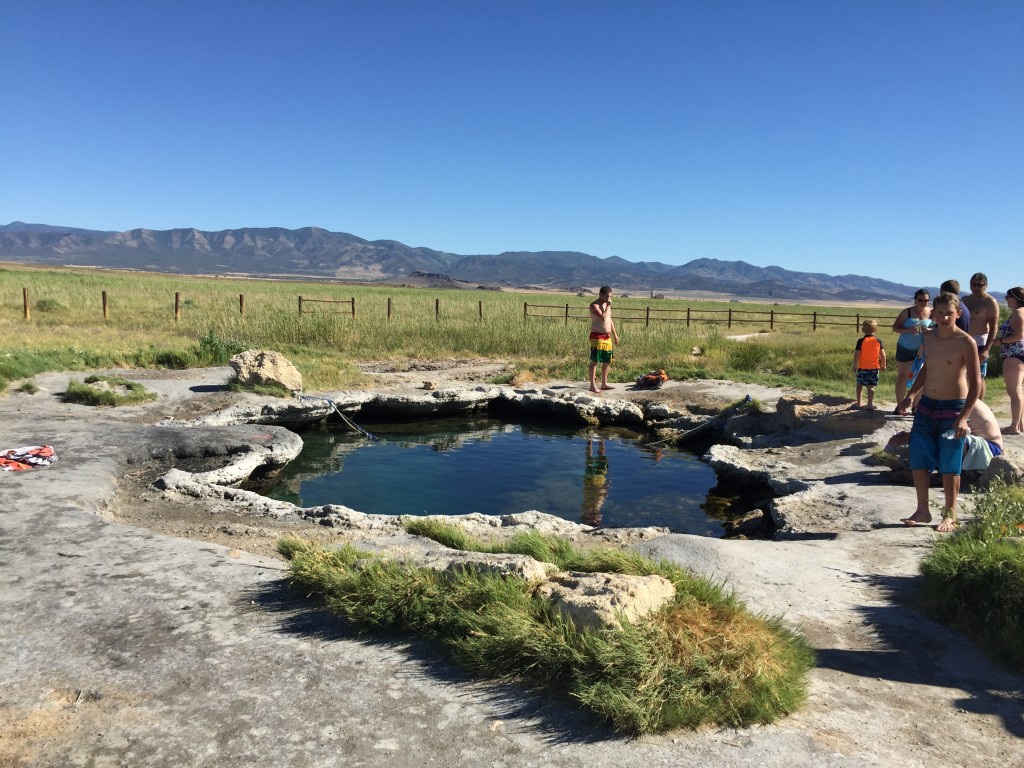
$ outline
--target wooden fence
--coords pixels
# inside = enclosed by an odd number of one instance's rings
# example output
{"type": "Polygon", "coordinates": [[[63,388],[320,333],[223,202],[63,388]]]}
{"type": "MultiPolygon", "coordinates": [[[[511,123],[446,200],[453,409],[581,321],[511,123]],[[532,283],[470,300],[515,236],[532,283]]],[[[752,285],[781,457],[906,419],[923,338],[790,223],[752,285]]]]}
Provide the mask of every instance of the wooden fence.
{"type": "MultiPolygon", "coordinates": [[[[298,295],[298,313],[300,317],[304,314],[350,314],[352,318],[356,318],[357,314],[355,297],[345,300],[312,298],[298,295]],[[331,309],[320,309],[311,305],[346,305],[346,309],[335,310],[331,309]]],[[[183,302],[180,292],[174,292],[173,316],[176,322],[181,320],[183,302]]],[[[23,316],[26,321],[31,319],[30,291],[26,286],[23,290],[23,316]]],[[[102,315],[104,320],[109,320],[109,306],[107,290],[102,290],[101,295],[102,315]]],[[[246,303],[245,294],[239,294],[239,314],[244,319],[246,311],[246,303]]],[[[386,314],[388,321],[393,317],[393,299],[388,296],[386,314]]],[[[434,309],[435,318],[440,319],[441,315],[441,298],[435,298],[434,309]]],[[[484,301],[478,300],[478,319],[482,321],[484,317],[484,301]]]]}
{"type": "MultiPolygon", "coordinates": [[[[305,297],[298,295],[298,313],[300,317],[303,313],[312,314],[340,314],[340,311],[324,311],[306,308],[303,304],[341,304],[350,305],[350,314],[354,319],[356,316],[356,301],[354,297],[345,300],[318,299],[305,297]]],[[[390,298],[389,300],[389,317],[390,315],[390,298]]]]}
{"type": "MultiPolygon", "coordinates": [[[[778,326],[789,325],[810,325],[812,331],[821,326],[851,326],[860,331],[862,319],[878,315],[840,314],[814,311],[810,313],[798,312],[740,310],[731,308],[719,310],[684,307],[668,309],[648,307],[643,308],[617,307],[614,320],[618,323],[642,323],[648,327],[653,323],[664,322],[685,323],[686,327],[699,323],[724,323],[731,329],[734,323],[746,325],[766,325],[773,330],[778,326]]],[[[567,325],[570,320],[589,320],[589,306],[572,305],[568,303],[561,305],[532,304],[524,302],[524,319],[534,318],[550,318],[561,319],[567,325]]]]}
{"type": "MultiPolygon", "coordinates": [[[[721,310],[689,307],[669,308],[656,308],[616,307],[615,318],[618,323],[643,323],[647,328],[654,322],[684,323],[686,327],[699,323],[723,323],[730,329],[735,325],[767,325],[769,329],[787,325],[810,326],[812,331],[822,326],[842,326],[860,329],[862,320],[870,315],[814,312],[756,311],[730,308],[721,310]]],[[[542,318],[562,320],[567,326],[570,320],[589,320],[589,305],[558,304],[554,305],[523,303],[523,319],[542,318]]],[[[346,314],[356,319],[357,310],[355,297],[343,300],[312,298],[298,295],[298,314],[346,314]],[[340,305],[341,309],[332,309],[336,305],[340,305]]],[[[29,288],[23,288],[23,312],[25,321],[31,319],[29,288]]],[[[175,322],[181,320],[182,304],[180,292],[175,292],[173,309],[175,322]]],[[[104,289],[101,293],[102,314],[105,321],[109,318],[108,292],[104,289]]],[[[239,314],[244,319],[246,311],[245,294],[239,294],[239,314]]],[[[435,298],[434,313],[436,319],[441,319],[441,298],[435,298]]],[[[387,297],[386,319],[391,320],[393,313],[393,300],[387,297]]],[[[478,300],[478,320],[484,319],[484,301],[478,300]]]]}

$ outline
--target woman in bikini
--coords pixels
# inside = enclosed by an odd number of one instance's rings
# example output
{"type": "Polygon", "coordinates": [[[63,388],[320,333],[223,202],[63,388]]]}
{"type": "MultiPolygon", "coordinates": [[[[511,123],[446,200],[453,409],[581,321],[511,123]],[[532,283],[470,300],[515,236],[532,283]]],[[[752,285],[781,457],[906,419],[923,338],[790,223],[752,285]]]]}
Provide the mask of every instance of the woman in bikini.
{"type": "Polygon", "coordinates": [[[901,311],[892,326],[892,331],[900,335],[896,349],[897,377],[895,391],[897,405],[903,401],[907,393],[907,384],[910,378],[914,360],[922,343],[923,333],[935,324],[931,320],[930,296],[928,291],[922,288],[914,294],[915,304],[901,311]]]}
{"type": "Polygon", "coordinates": [[[1024,396],[1021,391],[1024,384],[1024,287],[1010,288],[1006,293],[1006,301],[1010,311],[1009,317],[1000,326],[998,333],[998,340],[1002,362],[1004,378],[1011,405],[1011,420],[1009,426],[1002,430],[1002,434],[1017,435],[1024,433],[1024,396]]]}

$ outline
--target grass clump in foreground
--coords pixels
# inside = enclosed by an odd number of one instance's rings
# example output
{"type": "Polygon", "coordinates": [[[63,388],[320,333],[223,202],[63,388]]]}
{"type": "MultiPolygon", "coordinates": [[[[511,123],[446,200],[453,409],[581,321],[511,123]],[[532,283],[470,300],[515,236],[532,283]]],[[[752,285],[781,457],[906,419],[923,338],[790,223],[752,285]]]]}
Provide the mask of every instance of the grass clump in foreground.
{"type": "Polygon", "coordinates": [[[90,375],[83,382],[73,379],[69,381],[64,401],[80,404],[98,406],[121,406],[148,402],[156,399],[156,394],[140,384],[121,377],[101,375],[90,375]],[[104,385],[100,387],[88,386],[97,383],[104,385]]]}
{"type": "Polygon", "coordinates": [[[995,660],[1018,672],[1024,671],[1024,489],[995,481],[988,491],[977,493],[973,505],[974,519],[954,534],[936,539],[930,552],[920,564],[924,579],[924,607],[931,616],[964,632],[976,642],[995,660]]]}
{"type": "MultiPolygon", "coordinates": [[[[677,593],[673,602],[641,623],[623,622],[623,630],[581,631],[524,582],[468,570],[452,575],[383,560],[353,548],[325,549],[293,538],[280,541],[277,549],[289,560],[293,585],[322,599],[326,606],[364,630],[410,630],[439,642],[456,661],[475,674],[566,695],[620,733],[644,734],[711,723],[733,726],[770,722],[798,708],[806,697],[806,674],[813,664],[813,653],[802,638],[784,628],[779,620],[753,616],[722,588],[668,563],[611,550],[579,550],[564,540],[532,533],[515,538],[503,546],[484,546],[465,538],[471,548],[536,553],[541,559],[578,570],[603,570],[640,575],[659,574],[674,582],[677,593]]],[[[457,538],[449,531],[440,533],[451,541],[457,538]]]]}

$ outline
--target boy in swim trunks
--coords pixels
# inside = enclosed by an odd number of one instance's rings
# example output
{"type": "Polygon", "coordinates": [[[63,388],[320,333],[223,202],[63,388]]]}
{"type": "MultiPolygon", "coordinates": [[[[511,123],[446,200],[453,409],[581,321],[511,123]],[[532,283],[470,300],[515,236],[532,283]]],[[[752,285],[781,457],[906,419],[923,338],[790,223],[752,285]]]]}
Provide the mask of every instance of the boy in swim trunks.
{"type": "Polygon", "coordinates": [[[910,437],[909,462],[914,481],[917,503],[916,511],[902,522],[909,526],[931,523],[932,517],[928,503],[930,473],[937,468],[943,477],[944,508],[941,521],[936,530],[947,533],[957,527],[956,515],[965,438],[969,432],[968,422],[980,392],[980,374],[977,345],[970,335],[955,326],[960,313],[960,297],[945,291],[934,299],[932,318],[936,323],[935,329],[924,337],[925,364],[919,376],[923,381],[923,394],[916,410],[910,437]]]}
{"type": "Polygon", "coordinates": [[[614,389],[607,381],[609,368],[613,358],[613,349],[612,342],[619,343],[619,338],[613,322],[611,310],[611,298],[612,292],[610,286],[602,286],[599,291],[599,297],[589,307],[591,321],[589,378],[590,392],[614,389]],[[599,363],[602,367],[601,385],[599,390],[596,381],[596,370],[599,363]]]}
{"type": "Polygon", "coordinates": [[[886,370],[886,357],[883,344],[876,335],[878,323],[874,320],[865,320],[862,324],[863,337],[856,342],[853,369],[856,375],[856,402],[855,409],[860,409],[862,405],[862,389],[867,387],[867,399],[866,410],[875,410],[873,403],[874,390],[879,380],[879,369],[886,370]]]}
{"type": "MultiPolygon", "coordinates": [[[[993,457],[1003,454],[1003,439],[998,421],[992,411],[986,403],[979,399],[972,410],[968,422],[970,432],[964,440],[964,465],[963,469],[967,469],[967,462],[970,451],[981,441],[987,445],[989,454],[993,457]]],[[[887,451],[894,452],[900,447],[909,445],[910,432],[905,431],[898,431],[891,437],[886,446],[887,451]]],[[[915,385],[908,396],[907,401],[921,386],[915,385]]]]}

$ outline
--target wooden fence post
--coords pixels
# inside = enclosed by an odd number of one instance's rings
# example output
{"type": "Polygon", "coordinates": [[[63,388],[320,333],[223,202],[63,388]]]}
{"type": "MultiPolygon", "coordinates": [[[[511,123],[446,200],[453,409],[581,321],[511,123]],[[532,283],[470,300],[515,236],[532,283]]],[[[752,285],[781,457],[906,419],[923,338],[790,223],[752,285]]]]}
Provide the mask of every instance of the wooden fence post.
{"type": "Polygon", "coordinates": [[[387,318],[390,322],[392,315],[392,298],[388,296],[387,301],[387,318]]]}
{"type": "Polygon", "coordinates": [[[860,314],[858,313],[856,315],[855,324],[855,328],[859,330],[860,324],[860,314]]]}
{"type": "Polygon", "coordinates": [[[567,327],[568,324],[569,318],[569,312],[570,308],[568,302],[565,306],[565,316],[564,323],[567,327]]]}
{"type": "Polygon", "coordinates": [[[812,331],[816,331],[817,325],[817,313],[815,310],[812,314],[812,331]]]}
{"type": "Polygon", "coordinates": [[[298,313],[300,317],[303,312],[303,298],[300,294],[298,297],[298,313]]]}
{"type": "Polygon", "coordinates": [[[524,302],[524,320],[528,319],[528,302],[524,302]]]}
{"type": "Polygon", "coordinates": [[[770,310],[770,330],[774,330],[774,310],[770,310]]]}
{"type": "Polygon", "coordinates": [[[440,304],[440,299],[436,297],[435,302],[435,319],[439,320],[440,304]]]}
{"type": "Polygon", "coordinates": [[[102,309],[103,319],[106,321],[108,318],[108,298],[107,291],[103,290],[101,293],[102,303],[102,309]]]}
{"type": "Polygon", "coordinates": [[[483,318],[483,304],[482,300],[478,300],[478,308],[479,318],[482,322],[483,318]]]}
{"type": "Polygon", "coordinates": [[[728,308],[728,315],[727,328],[731,329],[732,327],[732,317],[733,315],[732,308],[728,308]]]}
{"type": "Polygon", "coordinates": [[[649,327],[650,321],[650,311],[651,311],[649,306],[647,306],[646,309],[645,327],[649,327]]]}
{"type": "Polygon", "coordinates": [[[25,320],[30,320],[30,315],[29,291],[27,287],[23,287],[23,315],[25,320]]]}
{"type": "Polygon", "coordinates": [[[239,309],[240,315],[244,320],[245,312],[245,299],[244,294],[239,293],[239,309]]]}
{"type": "Polygon", "coordinates": [[[355,297],[351,297],[352,318],[355,319],[356,315],[356,304],[355,297]]]}
{"type": "Polygon", "coordinates": [[[691,316],[691,311],[690,307],[687,307],[686,312],[686,326],[688,327],[690,326],[691,316]]]}
{"type": "Polygon", "coordinates": [[[180,292],[175,291],[175,295],[174,310],[175,322],[178,322],[180,319],[180,292]]]}

